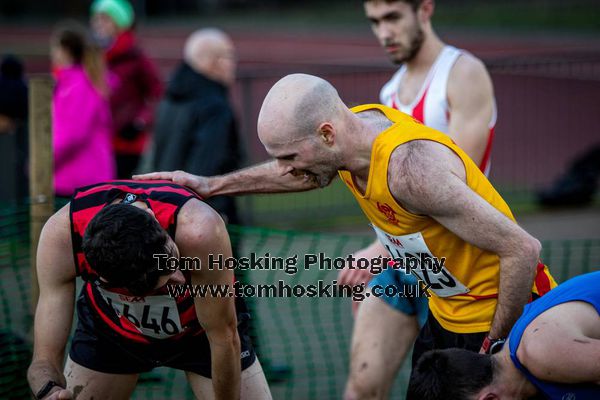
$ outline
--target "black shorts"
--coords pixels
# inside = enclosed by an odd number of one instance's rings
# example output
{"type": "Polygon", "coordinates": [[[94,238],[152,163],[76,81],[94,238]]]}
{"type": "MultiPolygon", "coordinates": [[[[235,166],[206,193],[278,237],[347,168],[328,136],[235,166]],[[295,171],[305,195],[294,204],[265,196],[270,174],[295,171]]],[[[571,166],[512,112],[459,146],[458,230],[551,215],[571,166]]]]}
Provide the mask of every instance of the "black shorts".
{"type": "MultiPolygon", "coordinates": [[[[117,374],[136,374],[150,371],[154,368],[164,366],[191,372],[211,379],[211,361],[210,346],[207,336],[203,333],[196,336],[185,336],[175,341],[163,340],[150,344],[144,344],[125,339],[107,328],[90,309],[85,298],[81,295],[77,302],[78,322],[71,344],[69,355],[74,362],[94,371],[117,374]]],[[[240,356],[242,371],[254,363],[256,356],[247,332],[250,318],[248,313],[238,313],[238,329],[241,345],[241,352],[240,356]]]]}
{"type": "Polygon", "coordinates": [[[426,322],[421,330],[413,347],[412,362],[412,366],[413,370],[419,358],[427,351],[437,349],[460,348],[470,350],[475,352],[479,351],[488,332],[468,333],[457,333],[451,332],[443,328],[436,319],[432,315],[430,311],[426,322]]]}

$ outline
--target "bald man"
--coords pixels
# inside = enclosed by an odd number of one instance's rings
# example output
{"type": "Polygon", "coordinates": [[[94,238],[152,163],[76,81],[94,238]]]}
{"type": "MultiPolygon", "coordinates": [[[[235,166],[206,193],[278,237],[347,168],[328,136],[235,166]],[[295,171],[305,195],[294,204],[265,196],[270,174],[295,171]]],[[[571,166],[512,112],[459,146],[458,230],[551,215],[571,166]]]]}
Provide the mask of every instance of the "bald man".
{"type": "MultiPolygon", "coordinates": [[[[502,343],[530,297],[544,294],[556,285],[545,266],[539,262],[540,243],[517,225],[509,208],[474,162],[445,134],[423,125],[404,113],[381,105],[365,105],[348,109],[328,81],[310,75],[294,74],[285,77],[275,84],[265,99],[259,115],[258,126],[259,137],[273,161],[226,175],[209,178],[196,176],[180,171],[148,174],[141,178],[169,179],[192,188],[203,196],[218,194],[271,193],[308,190],[326,186],[339,174],[371,222],[377,237],[399,266],[417,258],[430,261],[413,264],[414,268],[401,272],[413,274],[430,292],[429,314],[413,348],[413,365],[424,351],[460,346],[468,350],[486,352],[502,343]]],[[[373,290],[359,311],[356,326],[364,325],[363,315],[376,315],[370,322],[372,329],[385,324],[386,312],[375,313],[372,309],[383,290],[373,290]]],[[[349,384],[345,398],[387,398],[390,387],[385,387],[363,394],[349,384]]],[[[370,344],[371,351],[383,354],[397,351],[392,336],[390,340],[370,344]]],[[[362,373],[395,373],[394,365],[379,365],[377,370],[366,363],[360,366],[362,373]]],[[[353,343],[353,352],[363,343],[353,343]]]]}
{"type": "MultiPolygon", "coordinates": [[[[188,37],[183,50],[183,59],[172,76],[165,95],[158,108],[151,169],[158,170],[182,169],[198,175],[218,175],[238,169],[242,166],[243,150],[241,146],[234,112],[228,97],[229,89],[235,80],[235,48],[230,38],[222,31],[212,28],[197,30],[188,37]]],[[[209,199],[208,203],[219,212],[228,223],[239,223],[238,215],[234,200],[229,197],[220,196],[209,199]]]]}

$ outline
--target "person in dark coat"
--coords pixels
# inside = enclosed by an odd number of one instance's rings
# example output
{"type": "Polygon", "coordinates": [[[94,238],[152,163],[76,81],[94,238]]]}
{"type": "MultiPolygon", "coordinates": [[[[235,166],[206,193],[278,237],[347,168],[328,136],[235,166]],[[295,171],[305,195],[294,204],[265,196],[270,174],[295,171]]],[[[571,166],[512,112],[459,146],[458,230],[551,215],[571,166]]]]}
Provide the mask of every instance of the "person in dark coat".
{"type": "MultiPolygon", "coordinates": [[[[234,82],[236,65],[234,44],[225,33],[216,29],[203,29],[192,33],[185,43],[183,60],[172,76],[165,95],[158,108],[155,129],[152,168],[156,170],[173,170],[180,169],[202,175],[219,175],[241,168],[243,153],[234,113],[228,97],[229,89],[234,82]]],[[[233,198],[226,196],[219,196],[208,200],[209,204],[219,212],[226,222],[236,224],[240,223],[233,198]]]]}

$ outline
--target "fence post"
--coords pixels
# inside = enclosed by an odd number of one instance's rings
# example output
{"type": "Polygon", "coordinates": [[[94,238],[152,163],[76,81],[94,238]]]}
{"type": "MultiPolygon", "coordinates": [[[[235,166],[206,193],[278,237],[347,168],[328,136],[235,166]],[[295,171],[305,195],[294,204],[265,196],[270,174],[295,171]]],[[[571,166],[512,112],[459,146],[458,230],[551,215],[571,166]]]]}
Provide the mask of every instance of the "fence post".
{"type": "Polygon", "coordinates": [[[30,183],[30,196],[31,200],[30,211],[31,266],[32,285],[31,290],[31,298],[33,310],[35,311],[39,295],[39,289],[36,270],[36,263],[37,247],[43,225],[54,212],[53,163],[51,120],[51,111],[52,93],[54,84],[52,78],[46,75],[32,77],[29,81],[29,161],[30,183]]]}

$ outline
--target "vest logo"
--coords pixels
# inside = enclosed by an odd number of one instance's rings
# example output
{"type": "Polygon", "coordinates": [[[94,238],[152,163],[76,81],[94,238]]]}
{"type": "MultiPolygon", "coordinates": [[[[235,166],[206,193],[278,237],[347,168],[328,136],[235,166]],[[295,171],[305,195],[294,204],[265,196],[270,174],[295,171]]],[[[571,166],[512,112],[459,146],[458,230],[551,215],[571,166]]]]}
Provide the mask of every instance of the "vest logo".
{"type": "Polygon", "coordinates": [[[125,197],[122,202],[124,204],[131,204],[137,201],[137,197],[135,194],[131,193],[127,193],[125,197]]]}
{"type": "Polygon", "coordinates": [[[242,359],[250,356],[251,355],[249,350],[245,350],[240,353],[240,358],[242,359]]]}
{"type": "Polygon", "coordinates": [[[404,248],[400,240],[387,234],[386,235],[386,236],[390,242],[394,243],[393,244],[402,248],[404,248]]]}
{"type": "Polygon", "coordinates": [[[576,396],[574,393],[565,393],[567,394],[563,395],[562,400],[576,400],[577,397],[576,396]]]}
{"type": "Polygon", "coordinates": [[[382,204],[378,202],[377,203],[377,208],[385,217],[389,222],[395,224],[399,223],[398,219],[396,217],[396,212],[386,203],[382,204]]]}

